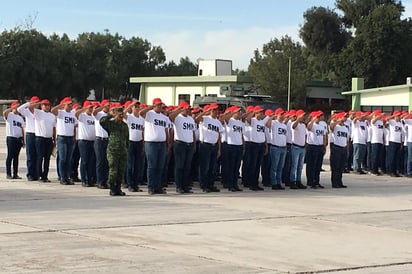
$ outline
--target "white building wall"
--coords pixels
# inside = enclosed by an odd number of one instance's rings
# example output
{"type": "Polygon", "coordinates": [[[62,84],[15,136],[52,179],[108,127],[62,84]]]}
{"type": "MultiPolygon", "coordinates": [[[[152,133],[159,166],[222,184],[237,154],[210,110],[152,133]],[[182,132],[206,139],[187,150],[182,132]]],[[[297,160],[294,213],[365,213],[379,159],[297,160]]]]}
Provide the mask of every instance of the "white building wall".
{"type": "Polygon", "coordinates": [[[167,105],[172,105],[173,103],[173,87],[169,86],[165,87],[153,87],[150,86],[146,88],[146,103],[150,105],[151,105],[154,98],[161,98],[162,101],[167,105]]]}
{"type": "Polygon", "coordinates": [[[360,104],[364,106],[398,106],[409,105],[409,91],[400,90],[398,91],[394,91],[382,92],[382,91],[370,93],[362,93],[361,96],[361,100],[360,104]]]}
{"type": "Polygon", "coordinates": [[[193,105],[193,101],[195,100],[196,96],[202,96],[203,88],[202,86],[176,86],[176,90],[175,103],[176,105],[179,104],[180,98],[189,97],[189,104],[192,105],[193,105]]]}

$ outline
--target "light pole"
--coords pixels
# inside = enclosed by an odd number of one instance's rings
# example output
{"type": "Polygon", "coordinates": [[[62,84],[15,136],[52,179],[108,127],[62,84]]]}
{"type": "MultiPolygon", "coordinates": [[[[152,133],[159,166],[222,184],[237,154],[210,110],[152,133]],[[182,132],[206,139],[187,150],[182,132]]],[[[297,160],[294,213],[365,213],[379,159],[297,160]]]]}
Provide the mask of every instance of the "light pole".
{"type": "Polygon", "coordinates": [[[291,56],[288,56],[288,62],[289,60],[288,69],[288,86],[287,103],[287,109],[289,112],[290,108],[290,104],[291,88],[291,56]]]}

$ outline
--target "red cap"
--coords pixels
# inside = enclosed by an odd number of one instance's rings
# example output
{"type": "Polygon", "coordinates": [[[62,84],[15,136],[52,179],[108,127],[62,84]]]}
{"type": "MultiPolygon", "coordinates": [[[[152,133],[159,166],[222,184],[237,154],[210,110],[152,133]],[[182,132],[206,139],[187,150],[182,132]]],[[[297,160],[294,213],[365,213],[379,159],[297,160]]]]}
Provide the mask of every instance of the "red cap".
{"type": "Polygon", "coordinates": [[[159,98],[154,98],[152,102],[152,106],[153,105],[161,104],[162,102],[163,101],[159,98]]]}
{"type": "Polygon", "coordinates": [[[267,109],[265,112],[265,116],[269,116],[273,114],[274,113],[271,109],[267,109]]]}
{"type": "Polygon", "coordinates": [[[178,107],[185,108],[185,109],[189,109],[190,107],[189,103],[185,101],[182,101],[180,102],[178,107]]]}
{"type": "Polygon", "coordinates": [[[11,108],[17,107],[19,104],[19,102],[17,101],[15,101],[11,103],[11,108]]]}
{"type": "Polygon", "coordinates": [[[233,109],[230,111],[234,112],[237,112],[241,110],[242,109],[238,106],[235,105],[231,107],[233,109]]]}
{"type": "Polygon", "coordinates": [[[122,105],[119,103],[113,103],[110,105],[110,109],[121,108],[122,108],[122,105]]]}
{"type": "Polygon", "coordinates": [[[191,109],[192,114],[193,113],[197,113],[201,111],[202,110],[198,107],[195,107],[191,109]]]}
{"type": "Polygon", "coordinates": [[[296,110],[292,109],[287,112],[287,116],[295,116],[296,114],[296,110]]]}
{"type": "Polygon", "coordinates": [[[323,112],[321,111],[314,111],[310,113],[310,116],[313,117],[319,117],[323,115],[323,112]]]}
{"type": "Polygon", "coordinates": [[[378,115],[382,114],[381,110],[377,109],[379,110],[375,110],[371,113],[374,115],[378,115]]]}
{"type": "Polygon", "coordinates": [[[226,109],[224,113],[227,113],[232,112],[233,108],[233,106],[231,106],[227,108],[226,109]]]}
{"type": "Polygon", "coordinates": [[[87,100],[83,102],[83,108],[87,108],[91,106],[93,106],[93,104],[89,101],[87,100]]]}
{"type": "Polygon", "coordinates": [[[254,110],[254,106],[250,105],[251,106],[247,106],[246,111],[247,112],[252,112],[254,110]]]}
{"type": "Polygon", "coordinates": [[[148,105],[146,104],[140,104],[140,108],[142,109],[148,107],[148,105]]]}
{"type": "Polygon", "coordinates": [[[50,105],[50,101],[47,99],[43,99],[41,102],[41,104],[50,105]]]}
{"type": "Polygon", "coordinates": [[[63,98],[60,102],[60,104],[71,104],[72,103],[72,99],[70,97],[67,97],[63,98]]]}
{"type": "Polygon", "coordinates": [[[72,109],[76,110],[77,109],[78,109],[80,105],[77,103],[76,103],[72,105],[72,109]]]}
{"type": "Polygon", "coordinates": [[[105,99],[101,101],[100,106],[103,106],[110,105],[110,104],[109,100],[105,99]]]}
{"type": "Polygon", "coordinates": [[[284,110],[281,108],[277,108],[274,112],[275,115],[280,115],[284,113],[284,110]]]}
{"type": "Polygon", "coordinates": [[[357,111],[356,113],[356,117],[360,117],[364,114],[360,111],[357,111]]]}
{"type": "Polygon", "coordinates": [[[301,109],[300,109],[296,111],[296,116],[299,116],[297,117],[304,115],[305,115],[305,111],[301,109]]]}
{"type": "Polygon", "coordinates": [[[260,106],[258,105],[254,107],[253,110],[255,112],[260,112],[265,110],[260,106]]]}
{"type": "Polygon", "coordinates": [[[401,112],[399,110],[395,110],[393,113],[394,117],[395,116],[401,115],[401,112]]]}
{"type": "Polygon", "coordinates": [[[32,96],[30,100],[30,103],[36,103],[40,101],[39,97],[37,96],[32,96]]]}
{"type": "Polygon", "coordinates": [[[92,102],[93,107],[99,107],[99,103],[97,102],[92,102]]]}
{"type": "Polygon", "coordinates": [[[132,104],[133,102],[131,100],[127,100],[124,104],[124,106],[123,104],[124,108],[126,108],[132,104]]]}
{"type": "Polygon", "coordinates": [[[209,109],[211,110],[220,108],[219,107],[218,104],[214,103],[213,103],[209,105],[209,109]]]}
{"type": "Polygon", "coordinates": [[[210,109],[210,105],[205,105],[203,108],[205,112],[209,110],[210,109]]]}

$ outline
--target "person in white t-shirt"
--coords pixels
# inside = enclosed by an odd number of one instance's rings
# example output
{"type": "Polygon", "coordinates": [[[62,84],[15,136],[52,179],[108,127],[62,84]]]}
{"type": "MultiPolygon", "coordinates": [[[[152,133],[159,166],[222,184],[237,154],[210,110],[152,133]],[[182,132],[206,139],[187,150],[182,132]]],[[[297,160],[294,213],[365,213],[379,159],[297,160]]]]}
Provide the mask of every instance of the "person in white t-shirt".
{"type": "Polygon", "coordinates": [[[60,179],[60,184],[67,185],[72,185],[75,183],[70,180],[71,170],[71,160],[75,142],[75,127],[77,123],[77,119],[72,111],[72,99],[69,97],[64,97],[60,102],[60,104],[52,108],[50,112],[57,116],[56,130],[57,138],[58,162],[58,172],[60,179]]]}
{"type": "MultiPolygon", "coordinates": [[[[262,180],[262,186],[265,187],[272,187],[270,175],[271,169],[270,167],[271,165],[270,145],[272,140],[272,129],[269,127],[265,127],[265,132],[266,140],[268,147],[268,152],[267,154],[263,156],[260,172],[260,173],[262,180]]],[[[270,116],[273,115],[274,111],[270,109],[266,109],[264,112],[264,116],[263,121],[266,125],[266,123],[269,119],[270,116]]]]}
{"type": "Polygon", "coordinates": [[[19,114],[17,110],[19,104],[17,101],[11,103],[11,107],[7,109],[3,112],[3,116],[6,122],[6,143],[7,147],[6,168],[6,178],[9,179],[22,179],[18,174],[19,155],[21,148],[25,146],[24,139],[24,129],[25,123],[23,119],[19,114]],[[11,167],[13,162],[13,174],[11,167]]]}
{"type": "Polygon", "coordinates": [[[240,107],[236,106],[233,106],[228,108],[227,112],[224,117],[225,123],[226,131],[227,153],[228,157],[225,157],[225,163],[221,163],[226,167],[226,171],[224,174],[225,178],[224,180],[227,184],[228,190],[234,192],[243,190],[238,187],[238,176],[244,148],[244,137],[243,139],[244,124],[241,118],[240,107]]]}
{"type": "Polygon", "coordinates": [[[93,111],[93,115],[95,119],[95,132],[96,138],[94,143],[94,147],[96,159],[96,172],[97,188],[102,189],[107,189],[108,185],[109,165],[107,157],[108,138],[108,134],[106,130],[104,130],[100,124],[100,119],[108,115],[110,104],[109,100],[105,99],[101,101],[99,106],[95,106],[93,111]]]}
{"type": "Polygon", "coordinates": [[[251,132],[251,127],[246,118],[249,114],[253,112],[254,107],[252,106],[248,106],[245,113],[243,114],[241,118],[245,125],[245,128],[243,134],[244,139],[245,143],[244,155],[243,156],[241,172],[242,176],[242,183],[244,187],[248,187],[250,186],[246,179],[250,176],[248,174],[250,170],[250,166],[251,144],[250,138],[251,132]]]}
{"type": "Polygon", "coordinates": [[[196,117],[195,121],[199,123],[200,137],[199,153],[200,163],[200,175],[199,180],[201,188],[205,192],[218,192],[220,191],[214,184],[215,175],[214,170],[217,160],[221,153],[221,135],[224,130],[223,126],[218,119],[218,112],[219,106],[215,103],[213,103],[206,107],[205,108],[205,112],[196,117]]]}
{"type": "Polygon", "coordinates": [[[306,186],[302,184],[301,179],[302,171],[304,162],[306,139],[306,124],[304,123],[305,119],[305,111],[300,109],[296,111],[296,119],[292,125],[292,134],[291,157],[290,185],[290,189],[306,189],[306,186]]]}
{"type": "Polygon", "coordinates": [[[331,178],[331,183],[333,188],[346,188],[342,181],[342,175],[345,168],[347,156],[347,148],[349,140],[349,129],[344,125],[346,118],[346,113],[342,112],[333,115],[330,125],[330,129],[333,134],[333,142],[330,146],[330,156],[331,178]]]}
{"type": "Polygon", "coordinates": [[[286,155],[287,143],[287,125],[283,122],[285,121],[284,112],[282,108],[275,109],[274,115],[270,116],[266,123],[266,127],[271,128],[271,132],[272,136],[271,138],[270,155],[271,159],[270,174],[272,189],[275,190],[282,190],[286,189],[281,185],[282,173],[283,169],[286,155]]]}
{"type": "Polygon", "coordinates": [[[387,122],[389,126],[389,145],[387,149],[387,153],[386,170],[389,175],[395,177],[399,177],[399,161],[401,157],[400,153],[402,144],[402,130],[403,126],[401,122],[401,112],[396,110],[395,110],[391,116],[387,117],[387,122]]]}
{"type": "Polygon", "coordinates": [[[362,168],[362,164],[366,157],[366,144],[368,136],[367,125],[365,121],[368,116],[360,111],[356,111],[356,117],[352,121],[352,125],[353,147],[353,165],[354,173],[359,175],[366,174],[362,168]]]}
{"type": "Polygon", "coordinates": [[[96,185],[96,161],[94,148],[95,136],[95,120],[92,114],[93,112],[93,104],[89,101],[83,101],[83,107],[75,111],[75,115],[78,120],[78,144],[80,155],[81,160],[80,165],[80,171],[82,186],[87,187],[92,187],[96,185]]]}
{"type": "Polygon", "coordinates": [[[141,103],[134,101],[129,104],[125,107],[126,122],[128,126],[129,130],[129,136],[127,170],[127,174],[126,174],[128,189],[131,192],[140,192],[139,185],[143,182],[144,172],[144,163],[145,163],[143,134],[144,130],[144,118],[140,114],[140,109],[141,103]],[[131,111],[129,114],[129,109],[131,111]]]}
{"type": "Polygon", "coordinates": [[[384,114],[379,110],[372,111],[372,117],[370,125],[371,131],[370,129],[371,137],[371,169],[370,173],[373,175],[381,175],[378,168],[382,168],[382,161],[384,145],[384,125],[382,119],[384,114]]]}
{"type": "Polygon", "coordinates": [[[406,143],[407,149],[407,160],[406,173],[407,177],[412,177],[412,111],[407,115],[405,115],[404,120],[404,121],[406,128],[406,139],[407,145],[406,143]]]}
{"type": "Polygon", "coordinates": [[[48,176],[50,160],[53,148],[56,146],[56,118],[50,111],[50,100],[44,99],[37,103],[31,103],[29,107],[30,111],[33,111],[35,120],[36,149],[37,161],[36,159],[38,180],[44,182],[50,182],[48,176]],[[40,104],[40,109],[36,108],[40,104]]]}
{"type": "MultiPolygon", "coordinates": [[[[191,172],[191,181],[190,185],[193,185],[193,182],[199,180],[199,147],[200,143],[199,138],[200,140],[199,131],[199,126],[196,122],[195,125],[195,134],[196,146],[195,151],[192,157],[191,172]]],[[[199,107],[193,107],[190,112],[193,119],[195,120],[196,116],[198,116],[201,111],[202,113],[202,109],[199,107]]]]}
{"type": "Polygon", "coordinates": [[[30,103],[36,103],[40,101],[39,97],[35,96],[32,96],[29,101],[19,106],[17,109],[18,112],[25,117],[25,137],[26,163],[27,171],[26,176],[28,181],[36,181],[38,180],[36,160],[35,132],[35,127],[34,114],[29,108],[30,103]]]}
{"type": "Polygon", "coordinates": [[[296,110],[292,109],[290,110],[284,114],[285,118],[286,130],[287,128],[286,137],[286,153],[284,165],[282,173],[282,183],[286,186],[290,187],[290,178],[291,160],[291,156],[292,134],[292,126],[293,122],[296,120],[296,110]]]}
{"type": "Polygon", "coordinates": [[[306,169],[307,185],[314,189],[320,188],[324,188],[320,183],[320,172],[322,167],[323,157],[325,149],[327,142],[327,130],[324,125],[320,124],[320,118],[324,113],[321,111],[315,111],[310,114],[312,118],[307,125],[307,135],[306,160],[306,169]]]}
{"type": "Polygon", "coordinates": [[[169,138],[169,118],[162,113],[162,107],[163,103],[160,98],[155,98],[152,105],[140,110],[140,115],[145,119],[144,126],[144,149],[146,154],[147,166],[148,194],[166,194],[166,191],[162,187],[161,183],[166,161],[166,155],[170,145],[168,142],[169,138]]]}
{"type": "Polygon", "coordinates": [[[196,148],[196,141],[195,132],[196,124],[193,118],[189,114],[190,105],[183,100],[176,109],[169,114],[169,118],[173,124],[174,132],[174,141],[173,148],[175,172],[176,193],[193,193],[190,189],[190,170],[193,153],[196,148]]]}

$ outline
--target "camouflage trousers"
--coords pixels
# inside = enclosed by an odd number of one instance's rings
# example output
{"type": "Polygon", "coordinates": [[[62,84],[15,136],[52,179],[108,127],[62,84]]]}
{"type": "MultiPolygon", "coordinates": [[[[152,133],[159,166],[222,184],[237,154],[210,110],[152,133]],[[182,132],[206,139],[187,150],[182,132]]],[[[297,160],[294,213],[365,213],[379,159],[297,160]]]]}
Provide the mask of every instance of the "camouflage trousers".
{"type": "Polygon", "coordinates": [[[124,180],[127,162],[127,153],[120,153],[112,152],[108,151],[107,156],[108,157],[109,169],[108,183],[110,187],[120,187],[124,180]]]}

